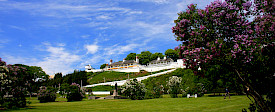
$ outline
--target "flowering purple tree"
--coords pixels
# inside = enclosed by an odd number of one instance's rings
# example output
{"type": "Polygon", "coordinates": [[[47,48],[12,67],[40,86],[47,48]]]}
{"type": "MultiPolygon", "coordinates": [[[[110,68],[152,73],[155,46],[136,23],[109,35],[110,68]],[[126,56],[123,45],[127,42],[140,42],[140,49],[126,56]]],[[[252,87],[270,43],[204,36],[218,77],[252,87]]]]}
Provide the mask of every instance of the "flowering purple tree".
{"type": "Polygon", "coordinates": [[[261,93],[254,83],[260,76],[264,77],[261,81],[263,82],[267,80],[274,80],[273,75],[275,70],[272,68],[272,64],[263,64],[270,61],[274,63],[274,58],[270,57],[274,54],[269,51],[274,49],[274,37],[275,17],[274,8],[275,10],[274,2],[263,0],[255,0],[253,3],[248,0],[227,0],[225,1],[214,1],[203,9],[197,9],[195,4],[190,4],[186,10],[186,11],[178,13],[179,17],[175,21],[175,25],[172,29],[177,41],[182,41],[182,44],[175,48],[180,50],[180,54],[190,69],[197,70],[200,65],[202,69],[206,70],[208,65],[216,65],[218,64],[234,72],[239,78],[242,84],[246,89],[247,94],[252,97],[258,109],[264,111],[270,111],[272,107],[269,107],[267,101],[261,96],[268,93],[261,93]],[[266,49],[268,51],[267,55],[263,54],[266,49]],[[260,64],[264,69],[258,69],[260,64]]]}
{"type": "Polygon", "coordinates": [[[81,101],[85,96],[85,91],[82,90],[79,84],[75,83],[72,83],[69,87],[67,94],[67,98],[68,102],[73,101],[81,101]]]}
{"type": "Polygon", "coordinates": [[[26,105],[26,100],[24,94],[27,90],[27,86],[28,77],[26,74],[26,68],[17,66],[8,65],[7,66],[5,62],[0,59],[0,71],[1,77],[0,81],[1,85],[0,98],[1,99],[0,104],[5,107],[8,108],[25,107],[26,105]]]}

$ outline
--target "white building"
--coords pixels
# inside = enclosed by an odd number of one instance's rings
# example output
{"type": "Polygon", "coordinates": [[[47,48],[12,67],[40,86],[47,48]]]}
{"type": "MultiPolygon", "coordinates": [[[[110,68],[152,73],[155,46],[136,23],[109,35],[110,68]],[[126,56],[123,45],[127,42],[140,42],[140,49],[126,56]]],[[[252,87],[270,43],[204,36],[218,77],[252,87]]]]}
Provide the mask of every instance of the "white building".
{"type": "Polygon", "coordinates": [[[85,66],[85,71],[88,72],[103,72],[103,69],[94,69],[90,64],[85,66]]]}
{"type": "Polygon", "coordinates": [[[123,59],[123,61],[113,63],[112,59],[111,58],[110,63],[108,66],[107,64],[105,69],[106,71],[110,71],[125,72],[139,72],[140,70],[140,66],[138,57],[136,55],[136,60],[127,60],[123,59]]]}
{"type": "Polygon", "coordinates": [[[123,61],[115,62],[113,64],[113,60],[111,58],[110,63],[109,65],[108,63],[104,69],[94,69],[89,65],[85,66],[86,72],[99,72],[108,71],[125,72],[140,72],[140,70],[144,70],[148,72],[153,72],[162,70],[166,69],[177,68],[185,68],[184,63],[182,59],[177,59],[177,62],[174,62],[173,59],[169,58],[166,58],[166,56],[162,59],[161,60],[158,56],[157,60],[153,60],[146,65],[141,65],[140,66],[138,57],[136,57],[136,60],[127,60],[123,59],[123,61]]]}

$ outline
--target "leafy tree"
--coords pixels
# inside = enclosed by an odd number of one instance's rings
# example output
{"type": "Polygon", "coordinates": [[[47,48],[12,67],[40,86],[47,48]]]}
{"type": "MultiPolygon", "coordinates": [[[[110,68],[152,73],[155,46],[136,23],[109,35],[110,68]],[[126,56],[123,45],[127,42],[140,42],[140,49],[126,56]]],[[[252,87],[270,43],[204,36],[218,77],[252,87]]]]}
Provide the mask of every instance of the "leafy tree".
{"type": "Polygon", "coordinates": [[[104,69],[106,66],[106,64],[102,64],[100,67],[100,69],[104,69]]]}
{"type": "Polygon", "coordinates": [[[24,95],[27,91],[26,91],[29,86],[29,82],[31,81],[31,77],[26,71],[27,69],[23,67],[11,65],[6,65],[6,63],[0,59],[0,64],[3,66],[0,66],[0,81],[1,85],[0,98],[0,105],[6,108],[12,108],[25,107],[26,105],[26,99],[24,95]],[[7,94],[9,95],[6,95],[7,94]]]}
{"type": "Polygon", "coordinates": [[[168,78],[170,79],[167,81],[167,86],[169,87],[168,92],[172,98],[177,98],[177,94],[180,94],[181,92],[181,86],[182,78],[181,77],[173,76],[168,78]]]}
{"type": "Polygon", "coordinates": [[[69,86],[69,89],[67,93],[67,98],[68,102],[73,101],[81,101],[85,96],[85,92],[82,91],[79,84],[73,83],[69,86]]]}
{"type": "Polygon", "coordinates": [[[164,93],[164,89],[163,85],[162,85],[159,83],[154,83],[146,85],[146,89],[147,89],[145,96],[146,99],[156,98],[160,98],[163,93],[164,93]]]}
{"type": "Polygon", "coordinates": [[[63,98],[66,93],[67,95],[69,91],[69,87],[70,85],[66,83],[62,83],[64,84],[61,84],[60,88],[59,93],[63,98]]]}
{"type": "Polygon", "coordinates": [[[242,86],[246,88],[244,91],[255,100],[251,100],[256,106],[259,111],[270,111],[274,110],[272,99],[274,96],[274,89],[268,84],[274,81],[274,58],[274,47],[274,30],[275,22],[273,1],[263,0],[255,0],[253,7],[251,1],[243,0],[228,0],[224,1],[215,1],[203,9],[197,9],[195,4],[190,4],[186,11],[178,13],[179,17],[175,21],[176,25],[172,29],[177,41],[182,41],[181,46],[174,48],[179,51],[185,59],[183,60],[188,63],[188,67],[196,71],[200,65],[202,69],[207,69],[209,65],[220,65],[224,68],[226,68],[236,76],[242,85],[242,86]],[[251,16],[256,17],[252,20],[247,20],[251,16]],[[263,94],[268,94],[266,99],[263,98],[263,94]]]}
{"type": "Polygon", "coordinates": [[[142,51],[141,54],[139,54],[137,55],[139,59],[139,63],[143,65],[145,65],[151,61],[150,58],[152,54],[150,51],[142,51]]]}
{"type": "Polygon", "coordinates": [[[74,73],[72,73],[68,74],[63,77],[63,83],[71,84],[74,83],[81,84],[81,80],[82,82],[82,86],[84,86],[88,84],[87,79],[87,72],[83,71],[79,71],[75,70],[74,73]]]}
{"type": "Polygon", "coordinates": [[[192,70],[188,69],[186,70],[184,70],[184,74],[182,78],[183,96],[186,96],[188,94],[197,94],[199,96],[203,96],[206,90],[204,86],[205,81],[204,80],[203,81],[201,77],[197,76],[195,76],[192,70]]]}
{"type": "Polygon", "coordinates": [[[179,53],[175,50],[171,49],[167,49],[165,52],[165,56],[166,54],[167,58],[170,58],[174,60],[175,62],[178,58],[179,60],[179,53]]]}
{"type": "Polygon", "coordinates": [[[38,101],[39,99],[40,103],[53,102],[55,101],[56,97],[56,90],[52,87],[48,87],[42,86],[38,92],[38,101]]]}
{"type": "Polygon", "coordinates": [[[56,73],[54,77],[54,87],[58,87],[62,84],[63,78],[62,77],[62,73],[56,73]]]}
{"type": "Polygon", "coordinates": [[[125,59],[126,60],[135,60],[136,58],[136,53],[130,53],[130,55],[129,53],[125,59]]]}
{"type": "Polygon", "coordinates": [[[161,53],[155,52],[157,53],[152,54],[150,58],[151,62],[152,60],[156,60],[158,57],[162,58],[165,56],[161,53]]]}
{"type": "Polygon", "coordinates": [[[136,80],[138,79],[134,79],[130,81],[128,81],[123,85],[121,87],[122,90],[120,91],[128,97],[133,100],[141,100],[145,98],[145,95],[146,89],[144,84],[138,81],[136,80]]]}

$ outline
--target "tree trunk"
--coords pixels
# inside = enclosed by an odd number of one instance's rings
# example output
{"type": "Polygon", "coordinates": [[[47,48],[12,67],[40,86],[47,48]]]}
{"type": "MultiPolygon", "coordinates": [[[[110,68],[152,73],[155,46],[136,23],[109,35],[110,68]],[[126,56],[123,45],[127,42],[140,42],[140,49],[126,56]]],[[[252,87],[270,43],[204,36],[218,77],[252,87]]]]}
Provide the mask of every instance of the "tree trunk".
{"type": "Polygon", "coordinates": [[[247,89],[247,93],[255,100],[256,105],[258,105],[262,111],[269,112],[271,112],[271,109],[267,106],[263,97],[255,90],[254,89],[249,83],[249,82],[243,79],[238,71],[235,69],[235,73],[236,72],[238,76],[241,80],[243,84],[247,89]]]}

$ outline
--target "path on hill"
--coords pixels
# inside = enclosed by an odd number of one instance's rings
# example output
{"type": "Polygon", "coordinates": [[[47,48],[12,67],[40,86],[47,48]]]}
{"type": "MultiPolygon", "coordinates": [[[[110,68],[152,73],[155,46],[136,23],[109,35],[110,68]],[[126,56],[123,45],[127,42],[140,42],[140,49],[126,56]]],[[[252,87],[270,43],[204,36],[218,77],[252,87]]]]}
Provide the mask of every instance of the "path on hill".
{"type": "MultiPolygon", "coordinates": [[[[119,81],[115,81],[102,83],[101,83],[89,85],[83,86],[86,87],[92,87],[102,85],[108,85],[115,86],[116,82],[118,86],[122,86],[127,80],[123,80],[119,81]]],[[[177,69],[173,69],[171,70],[170,70],[158,73],[146,76],[135,78],[139,81],[141,81],[146,79],[150,77],[153,77],[165,74],[173,71],[177,69]]]]}

